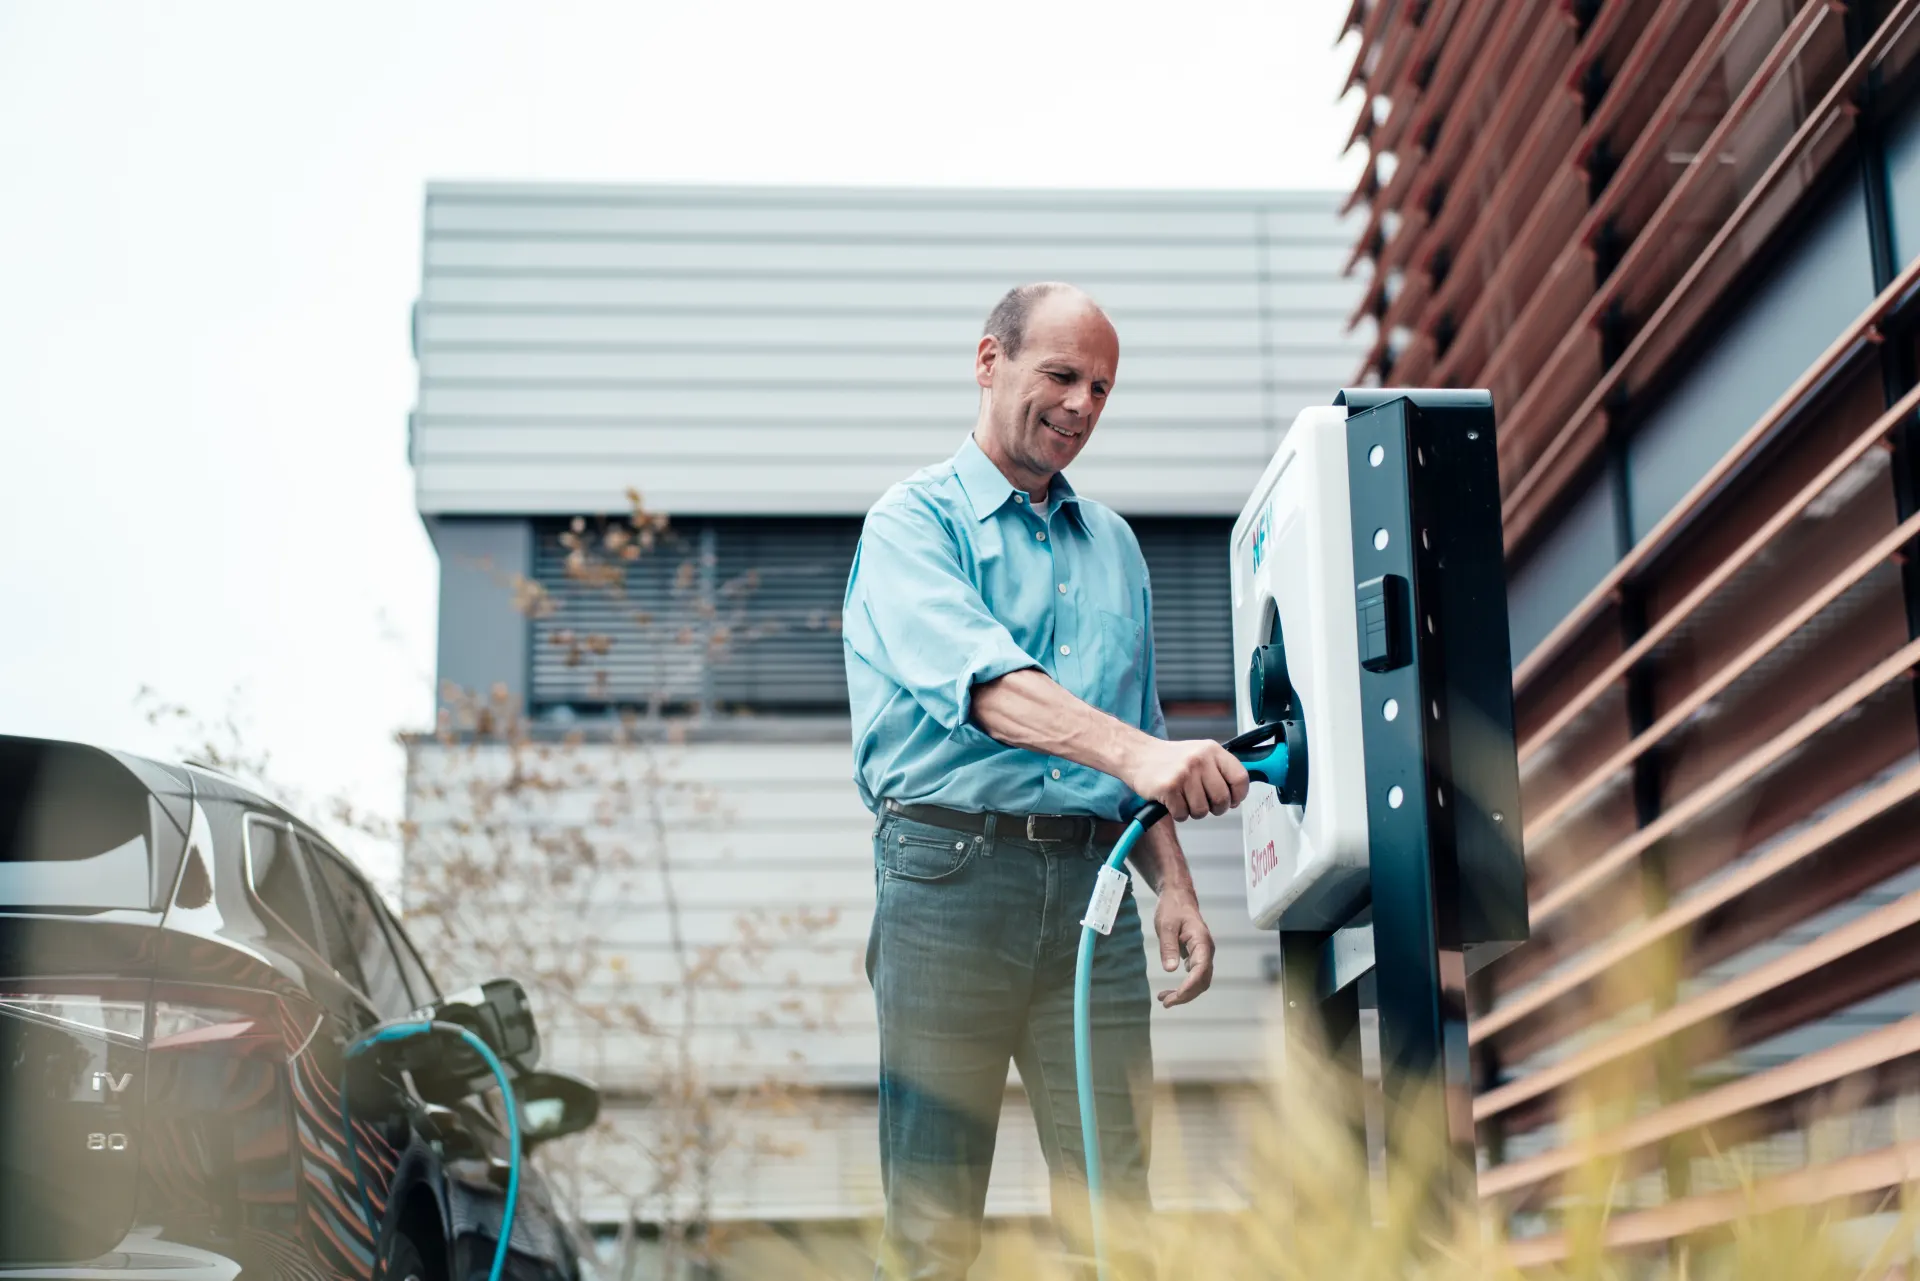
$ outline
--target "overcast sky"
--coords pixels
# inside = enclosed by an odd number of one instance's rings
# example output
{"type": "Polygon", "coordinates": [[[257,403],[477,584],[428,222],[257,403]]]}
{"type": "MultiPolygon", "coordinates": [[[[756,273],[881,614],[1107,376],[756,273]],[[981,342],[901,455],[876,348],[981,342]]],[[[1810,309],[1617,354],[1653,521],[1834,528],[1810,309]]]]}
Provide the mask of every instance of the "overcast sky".
{"type": "Polygon", "coordinates": [[[433,179],[924,185],[1349,188],[1360,154],[1339,157],[1360,99],[1336,100],[1356,43],[1334,44],[1349,0],[1169,4],[1098,0],[661,3],[100,3],[0,0],[0,732],[66,737],[168,755],[177,736],[147,726],[134,701],[142,685],[214,717],[236,704],[288,783],[313,797],[343,793],[390,813],[398,809],[402,764],[393,733],[430,724],[437,563],[414,511],[403,424],[415,392],[407,316],[418,287],[423,185],[433,179]]]}

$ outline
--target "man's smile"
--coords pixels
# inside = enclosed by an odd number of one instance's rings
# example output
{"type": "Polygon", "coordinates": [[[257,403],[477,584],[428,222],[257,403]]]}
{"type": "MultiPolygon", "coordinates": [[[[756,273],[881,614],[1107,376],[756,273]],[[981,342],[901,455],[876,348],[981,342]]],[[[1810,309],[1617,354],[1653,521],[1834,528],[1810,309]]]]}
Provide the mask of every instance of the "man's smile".
{"type": "Polygon", "coordinates": [[[1044,414],[1039,416],[1040,423],[1051,431],[1067,439],[1078,439],[1082,433],[1074,431],[1069,431],[1055,425],[1044,414]]]}

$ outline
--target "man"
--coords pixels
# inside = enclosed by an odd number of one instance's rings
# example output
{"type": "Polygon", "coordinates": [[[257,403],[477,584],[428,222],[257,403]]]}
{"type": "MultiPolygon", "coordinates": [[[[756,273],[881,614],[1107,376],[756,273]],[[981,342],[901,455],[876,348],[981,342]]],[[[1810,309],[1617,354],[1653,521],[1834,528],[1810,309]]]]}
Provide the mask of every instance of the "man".
{"type": "MultiPolygon", "coordinates": [[[[1061,473],[1087,445],[1115,382],[1119,340],[1103,312],[1078,288],[1048,282],[1015,288],[992,311],[976,350],[978,421],[956,455],[893,486],[869,512],[845,596],[844,633],[858,788],[875,817],[876,907],[866,959],[880,1026],[880,1141],[887,1213],[879,1272],[908,1279],[964,1278],[979,1250],[981,1220],[1009,1059],[1018,1065],[1053,1178],[1055,1219],[1084,1248],[1085,1174],[1074,1073],[1071,999],[1081,917],[1125,816],[1146,797],[1164,802],[1174,819],[1225,812],[1246,796],[1247,772],[1215,742],[1168,742],[1155,687],[1148,573],[1136,540],[1121,517],[1076,493],[1061,473]]],[[[1129,891],[1112,932],[1096,947],[1092,994],[1094,1067],[1106,1198],[1117,1244],[1138,1251],[1145,1208],[1151,1078],[1147,980],[1139,914],[1129,891]]],[[[1160,999],[1169,1008],[1197,998],[1210,984],[1214,950],[1172,822],[1158,824],[1131,859],[1159,896],[1154,924],[1165,969],[1186,965],[1184,982],[1160,999]]],[[[1138,1256],[1123,1275],[1144,1275],[1138,1256]]]]}

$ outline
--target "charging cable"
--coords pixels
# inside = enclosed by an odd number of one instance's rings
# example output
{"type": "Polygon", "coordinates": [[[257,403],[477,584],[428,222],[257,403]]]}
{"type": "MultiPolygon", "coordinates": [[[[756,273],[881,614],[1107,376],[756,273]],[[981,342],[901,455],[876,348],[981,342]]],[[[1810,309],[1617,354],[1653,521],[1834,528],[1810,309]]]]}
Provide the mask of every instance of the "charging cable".
{"type": "MultiPolygon", "coordinates": [[[[1109,1281],[1105,1242],[1100,1143],[1093,1084],[1090,1007],[1093,957],[1098,936],[1110,934],[1126,889],[1125,860],[1146,830],[1169,814],[1164,804],[1150,801],[1134,814],[1099,872],[1083,925],[1076,966],[1074,997],[1074,1039],[1076,1082],[1090,1201],[1092,1242],[1100,1281],[1109,1281]]],[[[1240,758],[1252,779],[1286,790],[1289,777],[1288,723],[1280,722],[1264,725],[1221,744],[1240,758]],[[1274,743],[1261,755],[1249,759],[1245,752],[1271,739],[1274,743]]]]}
{"type": "MultiPolygon", "coordinates": [[[[518,1112],[511,1083],[505,1068],[493,1049],[471,1030],[453,1022],[416,1020],[383,1024],[347,1048],[346,1055],[350,1060],[377,1046],[435,1034],[458,1036],[483,1060],[499,1084],[505,1108],[505,1123],[509,1144],[509,1172],[497,1243],[488,1281],[501,1281],[504,1274],[517,1204],[522,1158],[522,1143],[518,1112]]],[[[347,1097],[347,1072],[342,1073],[341,1113],[350,1167],[371,1227],[374,1221],[371,1204],[362,1180],[347,1097]]]]}

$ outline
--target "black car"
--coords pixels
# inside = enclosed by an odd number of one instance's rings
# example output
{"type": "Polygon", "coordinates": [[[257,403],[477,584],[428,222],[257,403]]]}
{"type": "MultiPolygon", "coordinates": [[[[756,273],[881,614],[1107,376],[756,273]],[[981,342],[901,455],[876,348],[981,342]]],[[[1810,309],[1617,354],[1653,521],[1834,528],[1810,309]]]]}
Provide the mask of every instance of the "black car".
{"type": "MultiPolygon", "coordinates": [[[[353,866],[300,820],[221,774],[69,743],[0,736],[0,1278],[225,1281],[232,1277],[436,1281],[485,1277],[494,1259],[509,1168],[504,1104],[484,1072],[420,1073],[418,1060],[346,1050],[376,1024],[419,1010],[458,1011],[488,1000],[522,1030],[510,1061],[527,1147],[586,1127],[598,1112],[598,1093],[580,1079],[533,1069],[538,1042],[517,983],[496,981],[463,1002],[444,997],[398,923],[353,866]]],[[[533,1166],[523,1168],[507,1273],[525,1281],[577,1281],[581,1265],[574,1238],[533,1166]]]]}

